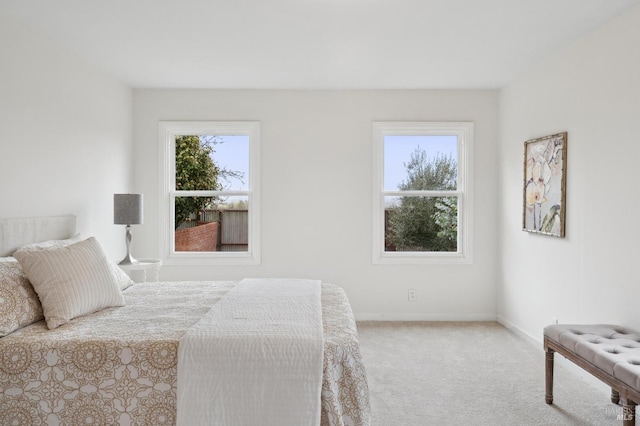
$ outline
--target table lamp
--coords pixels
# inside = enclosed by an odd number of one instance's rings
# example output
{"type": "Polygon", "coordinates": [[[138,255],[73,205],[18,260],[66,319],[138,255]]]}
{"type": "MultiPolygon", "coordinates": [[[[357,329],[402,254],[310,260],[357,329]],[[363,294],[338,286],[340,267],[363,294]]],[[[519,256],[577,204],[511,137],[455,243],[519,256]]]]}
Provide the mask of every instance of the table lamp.
{"type": "Polygon", "coordinates": [[[131,225],[142,224],[143,222],[143,194],[114,194],[114,224],[126,225],[126,255],[124,259],[118,263],[121,265],[126,265],[139,263],[136,259],[131,256],[130,252],[131,238],[131,225]]]}

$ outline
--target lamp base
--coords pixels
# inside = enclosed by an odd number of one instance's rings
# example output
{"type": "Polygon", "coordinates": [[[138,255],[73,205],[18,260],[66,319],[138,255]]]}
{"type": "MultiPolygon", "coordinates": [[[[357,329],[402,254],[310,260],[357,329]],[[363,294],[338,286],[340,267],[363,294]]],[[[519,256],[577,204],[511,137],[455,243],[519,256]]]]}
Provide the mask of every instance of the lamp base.
{"type": "Polygon", "coordinates": [[[119,262],[119,265],[126,265],[139,264],[139,261],[131,256],[132,255],[128,254],[127,255],[123,260],[119,262]]]}
{"type": "Polygon", "coordinates": [[[130,253],[130,248],[132,236],[131,235],[131,225],[127,225],[126,228],[125,243],[126,241],[126,255],[124,259],[120,262],[119,261],[119,265],[126,265],[137,264],[140,262],[139,261],[132,257],[130,253]]]}

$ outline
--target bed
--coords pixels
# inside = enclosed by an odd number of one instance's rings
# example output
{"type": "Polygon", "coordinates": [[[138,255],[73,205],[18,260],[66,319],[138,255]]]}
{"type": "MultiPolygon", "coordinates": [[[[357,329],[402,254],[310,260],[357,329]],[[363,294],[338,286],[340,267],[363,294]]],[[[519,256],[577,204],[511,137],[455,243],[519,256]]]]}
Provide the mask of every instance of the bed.
{"type": "MultiPolygon", "coordinates": [[[[197,282],[161,282],[130,285],[121,292],[125,304],[74,318],[52,329],[41,319],[10,332],[0,338],[0,419],[6,424],[69,424],[176,425],[179,341],[190,328],[240,285],[235,281],[201,281],[197,282]]],[[[355,323],[347,297],[342,289],[333,285],[321,283],[322,337],[322,371],[320,395],[320,425],[370,425],[369,397],[365,371],[360,353],[355,323]]],[[[75,235],[75,217],[0,220],[0,256],[6,256],[23,245],[40,241],[70,239],[75,235]]],[[[17,261],[4,257],[0,262],[8,264],[15,272],[17,261]]],[[[31,306],[33,317],[38,318],[38,306],[31,306]]],[[[0,315],[4,311],[0,302],[0,315]]]]}

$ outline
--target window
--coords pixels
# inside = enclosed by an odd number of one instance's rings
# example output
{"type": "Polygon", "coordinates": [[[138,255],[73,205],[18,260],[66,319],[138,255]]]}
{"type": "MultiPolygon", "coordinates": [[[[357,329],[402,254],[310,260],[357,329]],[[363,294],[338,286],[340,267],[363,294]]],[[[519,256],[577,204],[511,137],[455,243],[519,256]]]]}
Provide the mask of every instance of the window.
{"type": "Polygon", "coordinates": [[[373,263],[419,264],[424,263],[472,263],[472,195],[469,181],[472,171],[473,122],[374,122],[373,127],[374,151],[373,208],[373,242],[372,257],[373,263]]]}
{"type": "Polygon", "coordinates": [[[160,122],[160,136],[162,147],[160,172],[162,185],[160,205],[161,210],[160,231],[163,258],[167,264],[260,264],[259,223],[259,146],[260,122],[185,122],[160,122]]]}

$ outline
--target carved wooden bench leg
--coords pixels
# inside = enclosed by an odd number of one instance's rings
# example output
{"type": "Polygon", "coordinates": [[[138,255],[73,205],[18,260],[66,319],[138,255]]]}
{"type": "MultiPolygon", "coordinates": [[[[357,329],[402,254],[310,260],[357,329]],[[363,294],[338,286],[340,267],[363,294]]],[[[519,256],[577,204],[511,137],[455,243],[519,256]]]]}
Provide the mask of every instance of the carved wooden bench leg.
{"type": "Polygon", "coordinates": [[[611,402],[614,404],[618,404],[620,399],[619,392],[612,388],[611,391],[611,402]]]}
{"type": "Polygon", "coordinates": [[[623,411],[623,426],[635,426],[635,411],[636,403],[630,400],[622,399],[623,411]]]}
{"type": "Polygon", "coordinates": [[[545,354],[545,363],[546,367],[545,372],[545,402],[548,404],[552,404],[553,400],[553,381],[554,359],[554,355],[555,351],[551,349],[547,348],[545,354]]]}

